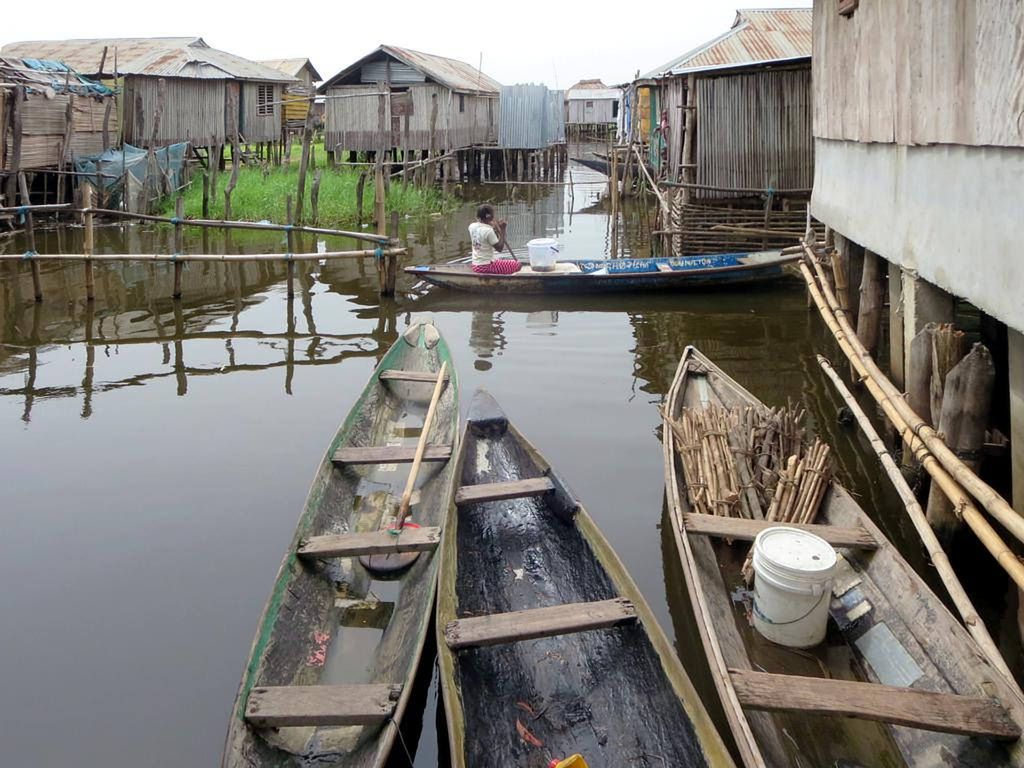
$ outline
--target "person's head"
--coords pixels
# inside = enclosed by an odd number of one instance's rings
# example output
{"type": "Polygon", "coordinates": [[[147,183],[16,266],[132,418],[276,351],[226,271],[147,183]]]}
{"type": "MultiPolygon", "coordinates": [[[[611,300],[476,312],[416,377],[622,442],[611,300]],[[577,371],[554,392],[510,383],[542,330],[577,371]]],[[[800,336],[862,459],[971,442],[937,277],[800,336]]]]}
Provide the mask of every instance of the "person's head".
{"type": "Polygon", "coordinates": [[[478,207],[476,212],[477,218],[480,222],[490,224],[494,219],[495,212],[493,206],[489,204],[483,204],[478,207]]]}

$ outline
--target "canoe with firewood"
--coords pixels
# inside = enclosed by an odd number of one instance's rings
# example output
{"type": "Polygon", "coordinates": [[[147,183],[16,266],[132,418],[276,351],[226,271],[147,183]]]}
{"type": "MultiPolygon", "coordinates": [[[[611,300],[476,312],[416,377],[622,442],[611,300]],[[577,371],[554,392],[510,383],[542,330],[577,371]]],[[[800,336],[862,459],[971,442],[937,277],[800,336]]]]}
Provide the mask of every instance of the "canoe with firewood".
{"type": "Polygon", "coordinates": [[[685,349],[663,411],[663,449],[669,517],[701,638],[740,757],[748,768],[831,765],[942,766],[1024,766],[1024,753],[1019,740],[1024,719],[1024,702],[1017,684],[988,662],[974,640],[831,473],[827,446],[803,435],[799,414],[787,408],[769,409],[694,348],[685,349]],[[750,593],[746,592],[749,544],[762,529],[781,524],[813,532],[836,548],[838,566],[828,598],[827,634],[823,643],[805,650],[768,642],[750,626],[750,593]]]}
{"type": "Polygon", "coordinates": [[[784,266],[798,259],[800,254],[771,251],[646,258],[630,258],[557,261],[552,269],[542,270],[525,265],[516,273],[504,275],[475,273],[467,263],[432,264],[407,267],[404,271],[424,281],[450,289],[503,294],[556,294],[686,290],[721,288],[778,279],[785,274],[784,266]]]}
{"type": "Polygon", "coordinates": [[[453,767],[504,766],[547,766],[550,760],[581,754],[589,766],[671,765],[701,767],[733,766],[732,759],[655,616],[606,539],[563,480],[509,420],[489,394],[476,393],[461,442],[456,488],[443,539],[436,622],[440,673],[453,767]]]}
{"type": "Polygon", "coordinates": [[[317,766],[376,768],[385,764],[409,701],[432,615],[439,558],[436,551],[449,506],[459,419],[458,386],[448,347],[433,324],[418,323],[410,327],[386,353],[324,454],[260,621],[230,719],[222,767],[317,766]]]}

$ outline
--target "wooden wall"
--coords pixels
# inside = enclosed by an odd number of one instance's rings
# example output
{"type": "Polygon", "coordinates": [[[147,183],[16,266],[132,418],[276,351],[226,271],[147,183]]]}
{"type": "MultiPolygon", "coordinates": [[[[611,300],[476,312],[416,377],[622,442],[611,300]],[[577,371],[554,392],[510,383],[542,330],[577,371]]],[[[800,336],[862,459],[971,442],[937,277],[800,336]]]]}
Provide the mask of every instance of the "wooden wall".
{"type": "Polygon", "coordinates": [[[283,86],[278,84],[251,82],[242,82],[241,87],[240,118],[240,131],[246,143],[274,142],[280,138],[283,115],[283,86]],[[259,95],[260,88],[269,89],[271,103],[268,114],[260,114],[259,95]]]}
{"type": "MultiPolygon", "coordinates": [[[[407,94],[397,91],[392,94],[396,105],[401,101],[411,104],[412,112],[408,117],[408,132],[406,132],[406,118],[397,106],[393,111],[391,100],[385,97],[385,130],[387,134],[383,142],[388,147],[407,147],[414,150],[430,149],[432,109],[436,99],[437,110],[435,143],[438,149],[448,149],[497,141],[498,97],[463,95],[464,111],[459,112],[459,95],[435,84],[409,86],[407,94]]],[[[369,151],[378,150],[382,143],[379,133],[379,98],[376,86],[357,85],[331,88],[326,103],[326,132],[325,141],[327,149],[369,151]],[[346,98],[329,98],[341,95],[346,98]]]]}
{"type": "MultiPolygon", "coordinates": [[[[5,170],[13,169],[15,165],[25,170],[56,168],[61,165],[64,138],[67,131],[67,109],[70,101],[72,108],[70,147],[68,152],[63,153],[65,161],[70,161],[73,156],[99,153],[104,149],[103,136],[104,119],[106,115],[109,146],[118,146],[120,136],[116,104],[113,96],[103,97],[75,96],[60,93],[52,99],[47,99],[41,94],[31,94],[20,105],[22,132],[19,164],[13,156],[13,137],[10,125],[10,113],[0,110],[0,114],[6,114],[8,122],[4,129],[5,137],[0,167],[5,170]]],[[[11,108],[12,92],[7,107],[11,108]]]]}
{"type": "Polygon", "coordinates": [[[882,2],[862,2],[850,18],[838,15],[835,0],[815,0],[813,16],[814,135],[820,138],[913,145],[935,143],[1024,147],[1024,4],[1019,0],[946,0],[924,3],[919,0],[886,0],[882,2]]]}
{"type": "Polygon", "coordinates": [[[588,100],[575,98],[567,101],[568,107],[568,124],[596,124],[615,123],[618,116],[613,114],[615,99],[598,99],[590,100],[593,106],[589,109],[585,108],[588,100]]]}
{"type": "MultiPolygon", "coordinates": [[[[715,76],[697,76],[697,183],[711,186],[757,189],[810,189],[814,178],[812,122],[811,71],[806,67],[770,70],[715,76]]],[[[697,196],[719,197],[724,193],[701,190],[697,196]]]]}
{"type": "MultiPolygon", "coordinates": [[[[225,143],[227,139],[225,120],[225,81],[176,78],[164,78],[164,102],[158,130],[154,144],[160,146],[187,141],[198,147],[225,143]]],[[[158,77],[129,76],[125,78],[124,97],[124,141],[135,146],[148,147],[153,136],[153,123],[158,101],[158,77]]]]}

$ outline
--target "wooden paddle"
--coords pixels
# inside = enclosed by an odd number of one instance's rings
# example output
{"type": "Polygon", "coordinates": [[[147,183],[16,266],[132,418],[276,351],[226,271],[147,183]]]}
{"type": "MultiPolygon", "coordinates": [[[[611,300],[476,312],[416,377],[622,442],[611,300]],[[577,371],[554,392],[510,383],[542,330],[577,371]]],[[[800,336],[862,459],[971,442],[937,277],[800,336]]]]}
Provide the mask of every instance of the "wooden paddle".
{"type": "MultiPolygon", "coordinates": [[[[447,360],[441,366],[427,411],[408,478],[399,506],[393,529],[396,539],[400,535],[405,520],[409,513],[414,487],[426,448],[430,430],[440,396],[445,384],[447,369],[447,360]]],[[[409,567],[419,556],[420,552],[406,552],[360,556],[360,561],[364,567],[371,571],[382,573],[394,572],[409,567]]]]}

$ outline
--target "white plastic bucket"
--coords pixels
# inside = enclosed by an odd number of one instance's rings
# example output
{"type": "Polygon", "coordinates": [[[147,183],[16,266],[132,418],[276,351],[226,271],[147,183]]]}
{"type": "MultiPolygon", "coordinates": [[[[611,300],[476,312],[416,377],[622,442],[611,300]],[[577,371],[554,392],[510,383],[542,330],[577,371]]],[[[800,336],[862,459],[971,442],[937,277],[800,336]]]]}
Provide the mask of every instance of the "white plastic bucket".
{"type": "Polygon", "coordinates": [[[530,265],[532,269],[539,271],[544,271],[553,269],[559,252],[559,245],[556,239],[548,238],[539,238],[528,241],[527,245],[530,265]]]}
{"type": "Polygon", "coordinates": [[[825,638],[833,579],[837,563],[836,551],[824,539],[802,530],[783,526],[774,526],[763,530],[755,537],[753,548],[754,591],[753,604],[754,625],[758,632],[770,641],[790,647],[805,648],[817,645],[825,638]]]}

